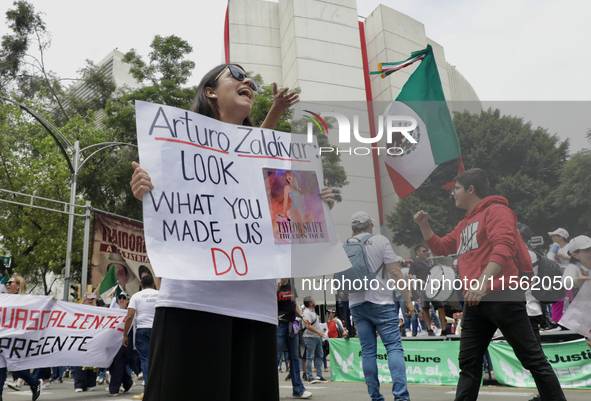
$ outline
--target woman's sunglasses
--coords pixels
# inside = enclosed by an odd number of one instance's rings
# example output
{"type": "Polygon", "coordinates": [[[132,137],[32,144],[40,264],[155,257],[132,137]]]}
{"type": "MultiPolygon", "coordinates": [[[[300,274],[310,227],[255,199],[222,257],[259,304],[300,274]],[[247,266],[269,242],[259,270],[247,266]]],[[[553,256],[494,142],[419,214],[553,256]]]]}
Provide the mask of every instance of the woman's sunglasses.
{"type": "Polygon", "coordinates": [[[227,68],[230,72],[233,78],[239,81],[242,81],[247,78],[251,79],[252,83],[252,89],[257,92],[258,88],[256,81],[247,75],[239,69],[236,67],[232,65],[228,65],[217,75],[213,81],[215,83],[218,79],[226,69],[227,68]]]}

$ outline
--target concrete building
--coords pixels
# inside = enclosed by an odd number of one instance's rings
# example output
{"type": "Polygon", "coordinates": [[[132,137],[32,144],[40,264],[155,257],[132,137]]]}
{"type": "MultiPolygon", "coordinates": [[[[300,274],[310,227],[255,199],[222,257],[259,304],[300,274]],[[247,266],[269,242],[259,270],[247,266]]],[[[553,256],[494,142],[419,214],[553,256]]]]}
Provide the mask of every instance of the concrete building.
{"type": "MultiPolygon", "coordinates": [[[[116,49],[112,51],[96,64],[100,68],[101,72],[107,76],[112,76],[118,89],[124,86],[132,88],[137,88],[141,85],[130,75],[130,65],[123,62],[124,53],[121,52],[116,49]]],[[[93,89],[86,84],[84,80],[79,80],[68,88],[76,98],[83,100],[92,95],[93,89]]],[[[102,110],[96,113],[97,124],[103,118],[105,112],[102,110]]]]}
{"type": "MultiPolygon", "coordinates": [[[[370,137],[369,119],[380,115],[396,96],[417,65],[413,65],[382,79],[377,74],[369,78],[369,70],[377,70],[377,63],[401,61],[410,56],[411,52],[425,48],[429,43],[433,48],[445,96],[451,111],[480,112],[482,108],[477,94],[457,69],[446,61],[443,46],[427,38],[424,24],[381,4],[366,19],[358,17],[356,0],[230,0],[226,24],[226,57],[228,62],[238,63],[248,70],[261,74],[266,84],[276,82],[280,87],[301,88],[300,105],[296,107],[296,117],[302,105],[325,106],[331,110],[360,116],[360,134],[370,137]]],[[[343,202],[335,206],[332,215],[341,240],[346,240],[350,235],[350,215],[357,210],[364,210],[379,220],[382,234],[391,237],[384,223],[385,216],[393,210],[399,199],[394,191],[381,156],[373,155],[362,156],[341,154],[342,164],[346,171],[349,183],[342,191],[343,202]]],[[[395,247],[395,251],[403,257],[411,258],[410,249],[395,247]]],[[[304,290],[304,294],[311,294],[322,304],[324,293],[304,290]]],[[[338,143],[337,129],[328,134],[332,144],[338,143]]],[[[328,305],[334,304],[334,295],[327,298],[328,305]]],[[[301,280],[296,280],[297,285],[301,291],[301,280]]]]}

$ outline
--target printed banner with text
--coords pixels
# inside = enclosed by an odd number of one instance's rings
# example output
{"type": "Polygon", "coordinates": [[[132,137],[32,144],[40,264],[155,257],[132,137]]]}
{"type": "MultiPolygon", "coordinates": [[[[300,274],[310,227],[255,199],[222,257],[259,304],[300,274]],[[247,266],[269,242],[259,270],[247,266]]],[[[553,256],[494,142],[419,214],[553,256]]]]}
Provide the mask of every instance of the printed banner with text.
{"type": "Polygon", "coordinates": [[[138,223],[103,213],[95,212],[93,230],[90,277],[90,284],[98,286],[111,268],[115,269],[115,276],[121,288],[131,295],[139,291],[142,274],[148,273],[155,277],[151,264],[146,252],[143,225],[138,223]]]}
{"type": "MultiPolygon", "coordinates": [[[[543,350],[557,376],[562,388],[591,389],[591,351],[583,339],[570,342],[547,344],[542,344],[543,350]]],[[[536,387],[534,380],[529,370],[525,369],[517,359],[510,345],[505,342],[490,343],[489,352],[497,381],[502,385],[532,388],[536,387]]]]}
{"type": "Polygon", "coordinates": [[[17,371],[42,367],[67,366],[109,367],[113,359],[122,345],[123,329],[127,310],[96,307],[55,300],[49,296],[16,295],[0,294],[0,357],[5,360],[9,371],[17,371]]]}
{"type": "Polygon", "coordinates": [[[336,232],[328,207],[320,198],[320,189],[324,186],[321,162],[317,142],[309,143],[306,135],[297,135],[265,129],[229,124],[181,109],[138,101],[136,105],[137,132],[141,166],[150,174],[154,189],[143,197],[143,207],[147,250],[156,275],[163,277],[196,280],[245,280],[290,277],[307,277],[334,273],[350,266],[336,232]]]}
{"type": "MultiPolygon", "coordinates": [[[[459,350],[459,341],[429,341],[423,342],[414,341],[410,342],[403,342],[407,380],[409,384],[444,385],[456,385],[459,378],[458,356],[459,350]]],[[[365,382],[364,377],[360,343],[358,339],[330,339],[331,366],[333,381],[356,382],[365,382]]],[[[388,362],[388,356],[382,341],[377,340],[377,354],[378,376],[380,383],[392,383],[388,362]]]]}

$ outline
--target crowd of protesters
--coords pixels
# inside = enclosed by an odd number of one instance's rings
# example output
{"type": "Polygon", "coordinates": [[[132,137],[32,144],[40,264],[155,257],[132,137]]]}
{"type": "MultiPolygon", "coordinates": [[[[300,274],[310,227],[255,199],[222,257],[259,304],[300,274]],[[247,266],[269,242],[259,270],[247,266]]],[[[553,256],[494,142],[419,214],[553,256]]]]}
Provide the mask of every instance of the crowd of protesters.
{"type": "MultiPolygon", "coordinates": [[[[387,351],[392,384],[392,393],[397,401],[409,400],[401,335],[399,315],[406,315],[412,323],[417,303],[422,305],[427,335],[434,335],[429,309],[437,310],[443,336],[449,334],[441,304],[430,303],[420,293],[418,301],[407,288],[368,290],[359,293],[339,294],[345,322],[336,321],[334,310],[323,326],[313,298],[305,296],[302,310],[294,303],[297,295],[289,280],[257,280],[237,282],[194,281],[163,279],[150,323],[152,329],[140,324],[142,307],[124,294],[118,298],[119,307],[129,309],[128,318],[138,314],[135,338],[140,363],[128,349],[132,340],[127,334],[130,326],[126,324],[120,349],[108,370],[109,396],[116,396],[133,386],[133,371],[144,373],[145,391],[134,398],[149,401],[178,399],[233,400],[279,400],[278,363],[286,350],[293,398],[309,398],[313,395],[304,385],[326,381],[322,366],[326,356],[323,338],[334,336],[348,338],[358,336],[362,349],[363,369],[370,398],[383,401],[377,376],[376,347],[378,333],[387,351]],[[197,355],[208,363],[194,363],[197,355]],[[179,376],[193,379],[178,381],[179,376]]],[[[466,216],[451,233],[439,238],[430,228],[428,214],[421,210],[413,218],[420,228],[426,244],[415,249],[417,257],[408,272],[402,272],[402,258],[395,254],[388,239],[381,235],[373,235],[374,221],[366,212],[356,212],[351,219],[352,238],[366,242],[368,264],[373,272],[382,271],[377,280],[404,280],[404,276],[424,280],[429,267],[425,260],[427,249],[437,255],[456,254],[460,275],[480,282],[480,288],[463,290],[464,304],[459,358],[460,374],[456,398],[476,401],[481,380],[483,356],[493,335],[500,329],[524,367],[530,370],[540,391],[539,400],[565,400],[557,379],[539,345],[528,317],[524,291],[491,289],[487,284],[497,284],[526,266],[533,272],[531,259],[517,229],[517,220],[504,197],[488,196],[488,180],[483,170],[471,169],[457,176],[452,194],[457,207],[467,211],[466,216]]],[[[231,124],[253,126],[250,115],[257,86],[238,64],[222,64],[206,74],[198,85],[191,111],[231,124]]],[[[549,256],[557,258],[578,285],[586,284],[591,266],[591,239],[580,235],[567,244],[568,233],[561,229],[550,234],[559,248],[553,247],[549,256]]],[[[274,103],[261,127],[274,129],[282,113],[297,101],[297,93],[278,92],[274,85],[274,103]]],[[[92,391],[103,379],[94,368],[74,367],[75,391],[92,391]]],[[[141,200],[154,186],[147,171],[135,163],[131,185],[134,196],[141,200]]],[[[12,373],[31,387],[34,401],[38,398],[44,384],[39,370],[12,373]]],[[[576,300],[575,293],[566,295],[561,305],[555,305],[556,319],[576,300]]],[[[319,194],[332,209],[335,196],[326,186],[319,194]]],[[[24,278],[15,276],[9,286],[20,285],[24,294],[24,278]]],[[[87,294],[83,302],[96,306],[96,297],[87,294]]],[[[6,367],[0,367],[0,382],[6,378],[6,367]]],[[[142,286],[146,292],[152,286],[142,279],[142,286]]]]}
{"type": "MultiPolygon", "coordinates": [[[[33,401],[37,400],[41,395],[44,388],[49,388],[55,380],[62,384],[65,374],[74,379],[74,392],[78,393],[94,391],[98,385],[108,384],[105,389],[110,397],[115,397],[122,393],[126,393],[136,384],[136,380],[143,379],[145,385],[147,377],[148,353],[155,306],[155,300],[158,296],[154,280],[150,274],[142,275],[140,290],[131,297],[124,291],[116,291],[111,304],[107,306],[97,295],[97,291],[86,293],[81,301],[81,304],[97,307],[111,307],[129,310],[127,317],[119,350],[108,369],[84,366],[64,366],[49,368],[42,368],[11,372],[13,379],[7,383],[7,387],[15,391],[21,391],[24,384],[30,387],[33,401]]],[[[21,275],[13,275],[6,283],[6,293],[26,295],[26,281],[21,275]]],[[[6,366],[0,365],[0,401],[3,399],[2,393],[8,373],[6,366]]],[[[143,400],[143,393],[133,396],[133,400],[143,400]]],[[[0,363],[5,364],[4,359],[0,357],[0,363]]]]}

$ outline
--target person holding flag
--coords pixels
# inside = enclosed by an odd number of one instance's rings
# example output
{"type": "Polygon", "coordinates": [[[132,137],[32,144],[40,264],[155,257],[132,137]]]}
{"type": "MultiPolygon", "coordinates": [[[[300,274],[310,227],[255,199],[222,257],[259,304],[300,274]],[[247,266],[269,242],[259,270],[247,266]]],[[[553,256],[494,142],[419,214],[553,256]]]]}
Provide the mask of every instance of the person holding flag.
{"type": "Polygon", "coordinates": [[[98,293],[105,303],[105,304],[110,305],[111,308],[119,308],[117,301],[118,297],[123,291],[123,290],[117,278],[116,271],[116,264],[111,264],[109,268],[107,273],[101,282],[98,287],[98,293]]]}

